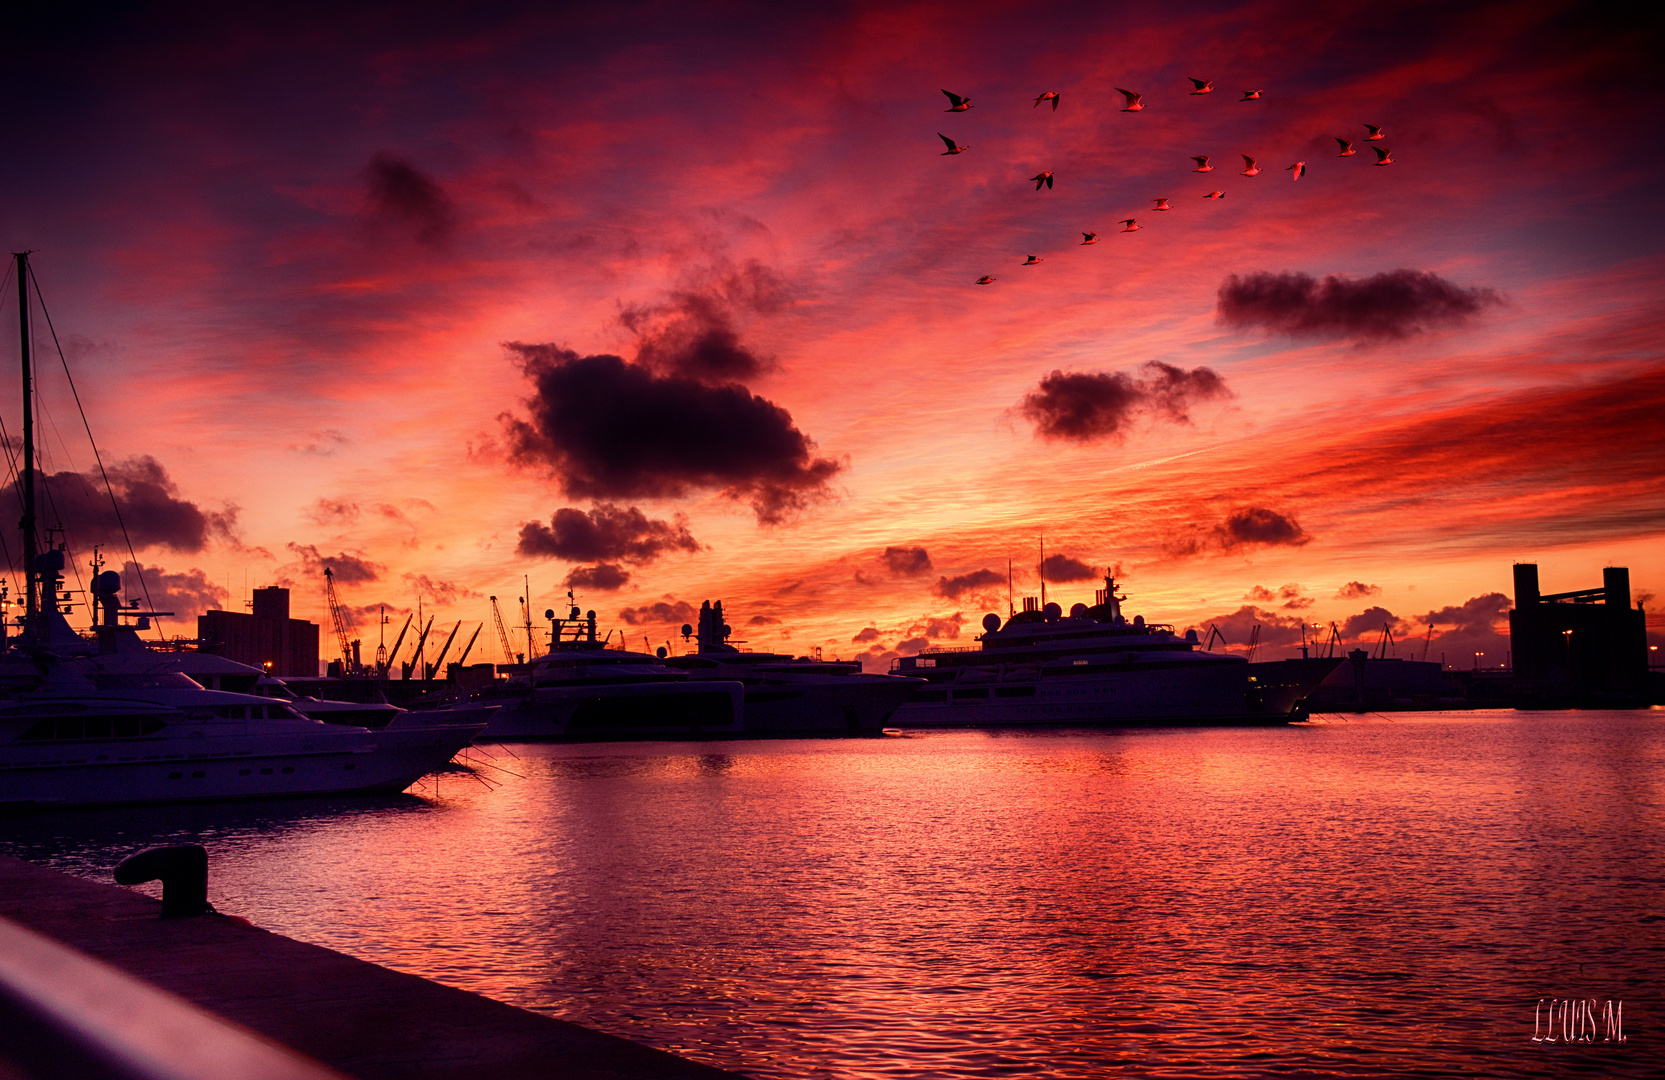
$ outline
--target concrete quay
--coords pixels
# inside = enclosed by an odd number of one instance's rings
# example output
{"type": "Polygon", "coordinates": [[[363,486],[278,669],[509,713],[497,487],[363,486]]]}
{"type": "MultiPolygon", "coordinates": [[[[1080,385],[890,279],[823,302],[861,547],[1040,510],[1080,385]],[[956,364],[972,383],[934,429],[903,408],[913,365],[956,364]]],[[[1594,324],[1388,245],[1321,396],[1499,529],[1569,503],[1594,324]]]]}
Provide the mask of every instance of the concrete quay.
{"type": "MultiPolygon", "coordinates": [[[[0,856],[0,917],[88,956],[339,1073],[358,1080],[551,1080],[732,1080],[739,1076],[641,1045],[249,926],[240,919],[211,915],[161,919],[161,902],[138,892],[85,879],[0,856]]],[[[0,1056],[0,1076],[14,1074],[0,1056]]]]}

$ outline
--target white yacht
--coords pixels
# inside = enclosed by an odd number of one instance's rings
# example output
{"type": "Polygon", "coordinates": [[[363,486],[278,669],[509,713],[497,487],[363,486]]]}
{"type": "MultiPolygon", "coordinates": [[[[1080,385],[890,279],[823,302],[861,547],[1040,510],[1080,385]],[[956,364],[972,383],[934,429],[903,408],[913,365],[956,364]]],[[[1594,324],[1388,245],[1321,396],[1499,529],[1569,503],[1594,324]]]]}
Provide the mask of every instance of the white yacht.
{"type": "Polygon", "coordinates": [[[58,588],[64,554],[53,549],[36,558],[40,605],[33,634],[10,646],[4,667],[14,681],[33,671],[33,685],[0,701],[0,805],[7,808],[398,791],[444,766],[484,728],[483,722],[390,724],[379,730],[327,722],[302,715],[285,702],[256,695],[207,689],[175,668],[177,661],[147,650],[131,627],[118,623],[120,575],[108,571],[96,577],[93,590],[102,616],[95,641],[75,635],[59,609],[58,588]]]}
{"type": "Polygon", "coordinates": [[[109,570],[94,574],[94,636],[77,635],[65,618],[60,585],[65,563],[64,549],[38,543],[32,398],[33,371],[27,283],[31,280],[27,252],[16,254],[23,387],[18,488],[22,509],[23,614],[17,639],[4,640],[11,628],[0,619],[0,806],[75,805],[400,790],[443,766],[483,728],[483,722],[391,722],[378,730],[308,718],[284,702],[254,695],[207,689],[143,646],[117,600],[122,576],[109,570]]]}
{"type": "Polygon", "coordinates": [[[572,607],[568,619],[556,619],[553,609],[545,613],[551,624],[550,652],[527,662],[528,674],[494,687],[486,700],[501,706],[491,717],[482,739],[486,741],[664,739],[731,737],[744,733],[744,687],[736,680],[692,680],[687,672],[671,668],[652,655],[608,647],[596,637],[596,613],[572,607]]]}
{"type": "Polygon", "coordinates": [[[775,653],[743,651],[728,643],[732,629],[725,624],[721,601],[702,603],[697,630],[685,624],[682,634],[697,638],[696,652],[663,659],[667,666],[687,672],[692,681],[737,680],[744,686],[744,732],[749,735],[817,735],[878,734],[899,705],[924,684],[919,680],[890,675],[864,674],[859,662],[828,661],[775,653]]]}
{"type": "Polygon", "coordinates": [[[986,615],[977,647],[928,649],[892,662],[893,673],[924,678],[927,685],[896,711],[890,722],[896,726],[980,726],[1062,724],[1218,724],[1281,723],[1300,716],[1299,702],[1341,661],[1300,660],[1251,665],[1245,658],[1201,651],[1195,630],[1178,636],[1171,625],[1147,623],[1142,616],[1126,619],[1116,581],[1108,576],[1093,605],[1075,604],[1067,616],[1056,602],[1042,606],[1025,597],[1025,609],[1003,622],[997,614],[986,615]]]}

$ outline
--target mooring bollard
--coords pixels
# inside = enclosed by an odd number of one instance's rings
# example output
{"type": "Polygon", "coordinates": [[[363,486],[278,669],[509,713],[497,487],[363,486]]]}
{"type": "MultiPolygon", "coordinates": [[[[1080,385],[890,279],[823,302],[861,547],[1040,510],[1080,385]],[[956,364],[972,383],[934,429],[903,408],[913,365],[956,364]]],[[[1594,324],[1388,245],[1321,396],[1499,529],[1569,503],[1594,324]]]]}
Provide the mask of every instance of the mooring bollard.
{"type": "Polygon", "coordinates": [[[129,886],[160,879],[163,886],[162,917],[194,916],[214,912],[206,897],[207,869],[207,853],[203,846],[196,844],[183,844],[148,848],[126,858],[113,870],[116,883],[129,886]]]}

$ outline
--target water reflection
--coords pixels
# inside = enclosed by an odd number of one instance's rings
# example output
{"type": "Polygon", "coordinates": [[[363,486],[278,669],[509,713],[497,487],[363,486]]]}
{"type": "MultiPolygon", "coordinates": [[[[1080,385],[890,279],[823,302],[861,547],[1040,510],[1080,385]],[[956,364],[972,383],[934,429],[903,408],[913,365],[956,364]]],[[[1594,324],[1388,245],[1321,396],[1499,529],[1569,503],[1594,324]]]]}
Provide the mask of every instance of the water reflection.
{"type": "Polygon", "coordinates": [[[1643,1031],[1659,1002],[1665,945],[1659,897],[1665,717],[1648,713],[1428,716],[1278,730],[949,733],[869,741],[515,747],[511,779],[496,792],[449,781],[425,798],[85,812],[7,821],[4,849],[89,872],[146,843],[198,839],[213,852],[212,901],[274,930],[763,1077],[1099,1076],[1118,1068],[1152,1077],[1282,1072],[1328,1075],[1479,1071],[1492,1075],[1652,1075],[1644,1045],[1545,1048],[1530,1041],[1532,1004],[1543,996],[1624,998],[1628,1028],[1643,1031]]]}

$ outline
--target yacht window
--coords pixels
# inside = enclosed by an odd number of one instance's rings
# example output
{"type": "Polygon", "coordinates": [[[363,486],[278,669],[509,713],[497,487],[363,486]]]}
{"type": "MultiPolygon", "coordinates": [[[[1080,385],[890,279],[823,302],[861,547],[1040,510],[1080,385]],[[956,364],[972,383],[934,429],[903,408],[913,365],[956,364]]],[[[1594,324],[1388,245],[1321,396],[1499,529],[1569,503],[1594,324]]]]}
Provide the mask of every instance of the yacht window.
{"type": "Polygon", "coordinates": [[[151,734],[162,729],[166,722],[154,717],[132,716],[89,716],[61,717],[44,718],[24,731],[18,738],[19,742],[100,740],[116,738],[135,738],[151,734]]]}

